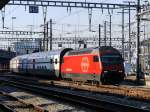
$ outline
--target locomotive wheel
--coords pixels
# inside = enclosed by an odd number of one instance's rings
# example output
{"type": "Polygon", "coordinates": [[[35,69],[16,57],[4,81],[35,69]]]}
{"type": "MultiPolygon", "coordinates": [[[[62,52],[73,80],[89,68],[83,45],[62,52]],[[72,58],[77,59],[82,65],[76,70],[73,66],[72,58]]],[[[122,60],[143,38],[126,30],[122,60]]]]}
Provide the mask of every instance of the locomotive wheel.
{"type": "Polygon", "coordinates": [[[104,84],[108,85],[109,84],[119,84],[121,82],[120,78],[116,77],[113,76],[115,75],[107,74],[108,75],[104,74],[102,75],[101,76],[101,84],[103,85],[104,84]]]}
{"type": "Polygon", "coordinates": [[[100,82],[95,80],[91,80],[91,84],[94,85],[96,85],[98,87],[100,83],[100,82]]]}
{"type": "Polygon", "coordinates": [[[105,84],[106,84],[106,77],[105,79],[104,75],[105,74],[101,75],[100,81],[102,85],[105,84]]]}

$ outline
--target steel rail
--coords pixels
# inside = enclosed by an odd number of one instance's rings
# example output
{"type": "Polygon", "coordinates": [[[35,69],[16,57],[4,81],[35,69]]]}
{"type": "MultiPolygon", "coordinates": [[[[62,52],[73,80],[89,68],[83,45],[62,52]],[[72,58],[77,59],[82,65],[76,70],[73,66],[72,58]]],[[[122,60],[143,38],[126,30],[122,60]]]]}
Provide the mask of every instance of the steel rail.
{"type": "MultiPolygon", "coordinates": [[[[71,81],[63,81],[65,80],[59,81],[55,81],[49,80],[48,82],[42,81],[38,81],[41,79],[33,79],[35,80],[25,77],[27,78],[23,77],[15,76],[17,77],[11,77],[12,82],[13,81],[17,81],[16,80],[19,82],[24,83],[22,82],[26,83],[39,86],[49,87],[53,87],[69,89],[71,88],[71,89],[73,88],[75,90],[85,91],[89,91],[89,90],[95,93],[100,93],[108,95],[113,95],[114,97],[114,95],[118,97],[127,97],[131,99],[134,99],[139,101],[143,100],[141,101],[149,101],[150,97],[150,96],[144,96],[144,94],[146,95],[150,92],[149,88],[144,88],[140,87],[130,86],[129,85],[124,87],[124,86],[105,85],[98,85],[98,88],[96,84],[92,85],[91,83],[85,83],[80,85],[80,83],[76,84],[71,81]],[[135,93],[137,94],[133,94],[133,92],[135,93]]],[[[135,82],[131,82],[134,83],[136,86],[135,82]]]]}
{"type": "Polygon", "coordinates": [[[7,106],[0,103],[0,109],[5,112],[17,112],[13,110],[7,106]]]}
{"type": "Polygon", "coordinates": [[[122,112],[128,112],[132,111],[141,112],[150,112],[150,110],[140,108],[128,105],[126,105],[114,102],[107,101],[99,99],[89,96],[88,97],[81,94],[77,94],[72,92],[69,92],[58,89],[49,88],[41,86],[29,85],[24,83],[24,84],[12,81],[6,80],[1,80],[1,81],[6,83],[12,86],[23,89],[30,91],[35,92],[39,94],[47,96],[51,96],[61,99],[73,102],[79,104],[85,105],[89,107],[91,107],[97,109],[103,109],[108,111],[117,112],[121,111],[122,112]]]}
{"type": "MultiPolygon", "coordinates": [[[[9,97],[14,99],[19,102],[26,105],[28,108],[32,108],[31,107],[40,112],[48,112],[48,111],[40,107],[33,104],[27,103],[23,101],[23,100],[11,95],[7,93],[3,92],[0,91],[1,94],[9,97]]],[[[16,112],[16,111],[12,109],[5,105],[1,104],[0,105],[0,109],[2,106],[2,110],[4,107],[4,112],[6,109],[6,112],[16,112]]]]}

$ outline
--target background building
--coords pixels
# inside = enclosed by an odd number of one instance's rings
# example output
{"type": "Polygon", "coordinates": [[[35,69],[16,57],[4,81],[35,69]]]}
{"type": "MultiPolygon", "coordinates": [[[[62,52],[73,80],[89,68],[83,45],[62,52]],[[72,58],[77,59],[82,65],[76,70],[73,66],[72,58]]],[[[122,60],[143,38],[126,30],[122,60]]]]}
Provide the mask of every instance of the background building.
{"type": "Polygon", "coordinates": [[[150,75],[150,39],[145,39],[147,40],[143,40],[141,43],[141,51],[140,55],[141,67],[142,71],[144,71],[144,73],[147,73],[145,74],[150,75]]]}
{"type": "Polygon", "coordinates": [[[14,42],[12,46],[13,46],[14,51],[16,51],[16,54],[19,55],[23,54],[27,54],[39,51],[40,49],[40,44],[38,40],[30,41],[31,40],[27,41],[22,41],[14,42]]]}

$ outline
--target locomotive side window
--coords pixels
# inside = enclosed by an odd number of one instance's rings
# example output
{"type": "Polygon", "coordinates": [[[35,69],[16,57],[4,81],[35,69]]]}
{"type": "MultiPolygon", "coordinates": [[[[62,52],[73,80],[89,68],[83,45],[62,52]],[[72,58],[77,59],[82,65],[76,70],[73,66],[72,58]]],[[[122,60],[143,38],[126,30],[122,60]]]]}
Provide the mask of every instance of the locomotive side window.
{"type": "Polygon", "coordinates": [[[93,58],[93,62],[99,62],[99,57],[98,56],[94,56],[93,58]]]}

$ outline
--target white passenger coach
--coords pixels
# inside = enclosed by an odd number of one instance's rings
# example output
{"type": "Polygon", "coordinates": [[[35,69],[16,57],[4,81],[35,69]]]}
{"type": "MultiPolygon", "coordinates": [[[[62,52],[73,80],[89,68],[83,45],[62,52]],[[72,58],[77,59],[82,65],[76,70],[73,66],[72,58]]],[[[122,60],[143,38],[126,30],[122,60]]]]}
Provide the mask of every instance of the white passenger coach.
{"type": "Polygon", "coordinates": [[[61,73],[60,70],[60,65],[62,62],[63,56],[64,56],[66,52],[72,50],[69,48],[65,48],[67,49],[55,50],[45,52],[41,52],[29,54],[24,55],[20,56],[18,56],[14,58],[10,61],[10,71],[14,73],[24,74],[28,75],[29,74],[43,76],[44,78],[44,76],[52,78],[57,78],[57,80],[60,76],[59,72],[60,73],[61,73]]]}

